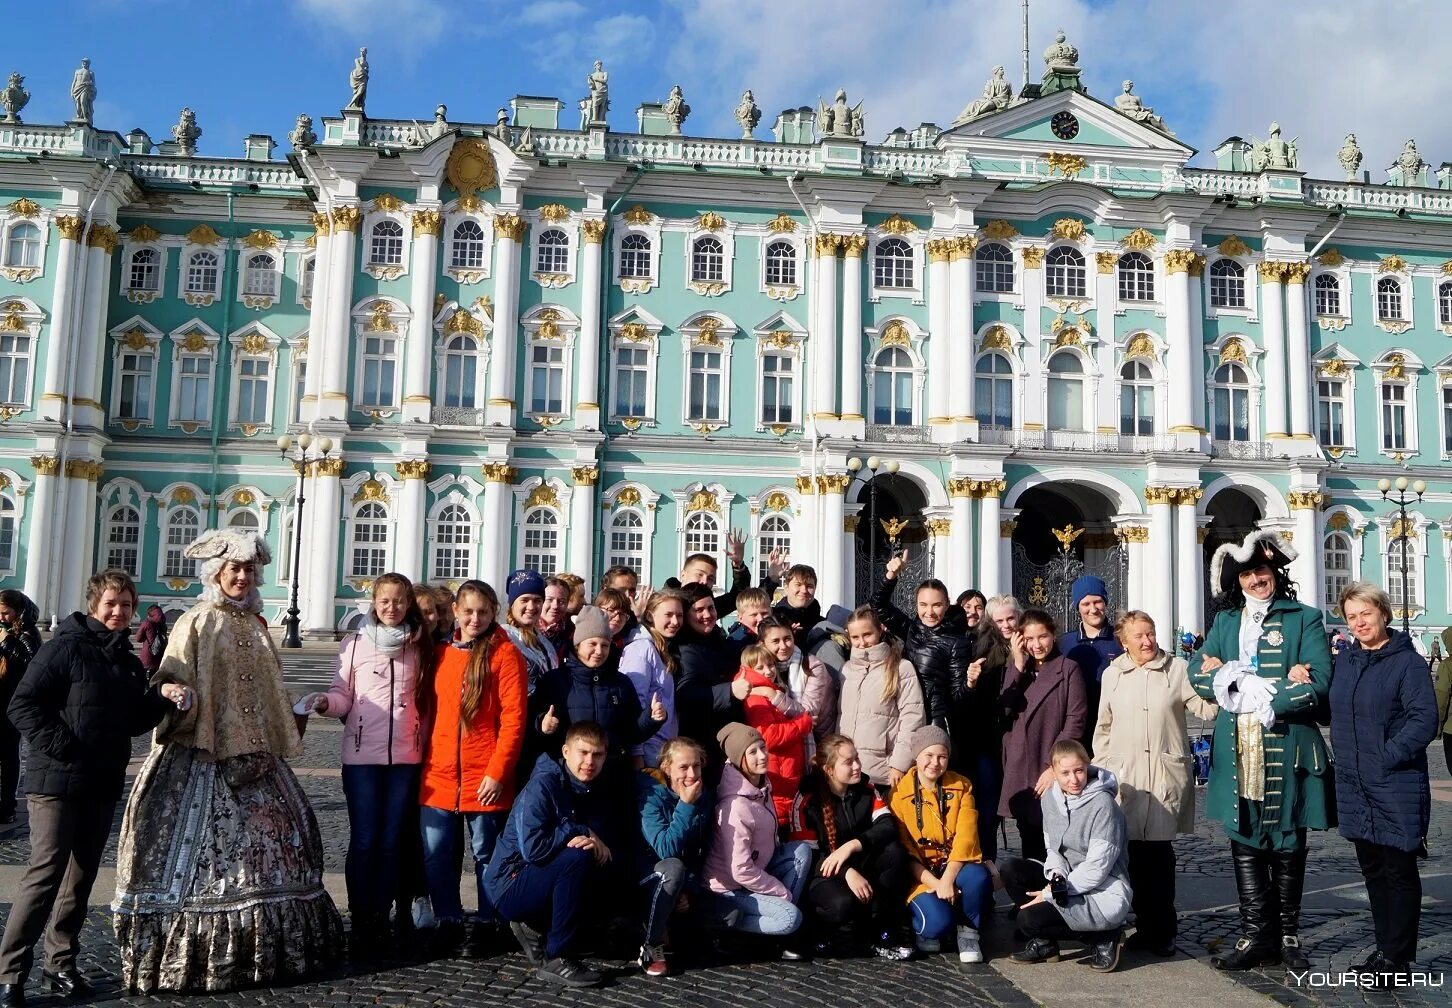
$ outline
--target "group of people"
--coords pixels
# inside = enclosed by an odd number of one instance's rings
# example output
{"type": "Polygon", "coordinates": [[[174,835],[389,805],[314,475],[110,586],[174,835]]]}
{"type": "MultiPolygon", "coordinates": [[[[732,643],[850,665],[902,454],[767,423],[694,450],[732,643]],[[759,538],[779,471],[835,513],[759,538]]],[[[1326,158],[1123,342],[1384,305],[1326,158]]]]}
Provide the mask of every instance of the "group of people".
{"type": "Polygon", "coordinates": [[[92,579],[87,605],[41,647],[29,601],[0,592],[0,689],[13,690],[8,719],[27,740],[32,860],[0,944],[0,1005],[22,1003],[33,945],[46,930],[45,984],[66,996],[85,993],[75,941],[122,786],[131,736],[155,728],[155,742],[125,803],[113,913],[127,991],[217,990],[299,976],[329,963],[342,947],[342,921],[323,887],[318,826],[289,766],[310,716],[342,718],[342,776],[350,827],[346,872],[352,950],[371,957],[394,935],[420,930],[434,954],[491,954],[516,942],[541,978],[576,987],[602,982],[582,954],[602,937],[628,944],[646,976],[666,976],[691,951],[902,957],[954,948],[962,962],[983,962],[982,930],[1000,889],[1012,900],[1021,963],[1057,961],[1064,941],[1083,943],[1092,970],[1114,971],[1126,946],[1169,957],[1177,946],[1174,837],[1193,831],[1196,805],[1188,717],[1215,721],[1206,813],[1225,825],[1239,894],[1242,934],[1215,967],[1307,966],[1298,930],[1308,830],[1337,826],[1357,845],[1378,941],[1365,966],[1390,977],[1413,968],[1421,900],[1417,861],[1430,814],[1425,748],[1449,722],[1452,668],[1438,694],[1379,588],[1354,583],[1339,601],[1354,643],[1332,661],[1320,612],[1298,602],[1287,572],[1295,552],[1271,532],[1217,550],[1210,573],[1222,610],[1189,662],[1161,648],[1153,619],[1136,609],[1110,620],[1108,588],[1090,575],[1072,585],[1078,629],[1063,634],[1050,613],[927,579],[914,587],[910,610],[894,602],[906,557],[893,556],[867,605],[823,611],[813,568],[771,558],[769,579],[754,589],[733,536],[731,589],[715,596],[716,559],[694,554],[662,590],[647,589],[629,568],[611,568],[591,600],[581,579],[515,570],[498,593],[474,579],[450,591],[391,573],[376,579],[362,625],[342,641],[332,687],[291,701],[256,596],[268,548],[254,532],[206,532],[188,551],[203,562],[203,599],[170,629],[150,615],[139,635],[145,670],[129,641],[135,586],[114,570],[92,579]],[[474,907],[466,917],[460,882],[464,855],[472,859],[474,907]],[[1000,822],[1016,823],[1017,851],[999,851],[1000,822]],[[1331,725],[1334,764],[1318,726],[1331,725]]]}

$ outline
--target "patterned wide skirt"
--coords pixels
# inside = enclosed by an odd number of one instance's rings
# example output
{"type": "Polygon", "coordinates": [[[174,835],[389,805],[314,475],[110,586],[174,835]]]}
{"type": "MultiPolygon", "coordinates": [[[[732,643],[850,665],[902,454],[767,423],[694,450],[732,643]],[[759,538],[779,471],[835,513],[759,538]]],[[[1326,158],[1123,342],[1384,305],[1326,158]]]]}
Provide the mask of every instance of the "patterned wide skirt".
{"type": "Polygon", "coordinates": [[[126,991],[133,993],[164,991],[220,991],[299,977],[336,959],[343,948],[342,920],[322,883],[323,855],[318,824],[294,773],[282,758],[262,752],[215,762],[198,758],[198,751],[175,743],[153,748],[138,775],[126,807],[118,849],[117,888],[112,908],[126,991]]]}

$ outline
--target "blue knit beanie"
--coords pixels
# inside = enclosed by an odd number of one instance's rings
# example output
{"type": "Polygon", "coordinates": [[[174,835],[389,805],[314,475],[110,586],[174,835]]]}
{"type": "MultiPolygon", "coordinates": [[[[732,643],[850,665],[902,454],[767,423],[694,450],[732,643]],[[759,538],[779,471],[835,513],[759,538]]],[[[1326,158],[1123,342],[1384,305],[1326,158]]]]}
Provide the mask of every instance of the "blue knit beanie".
{"type": "Polygon", "coordinates": [[[1107,587],[1102,579],[1096,576],[1086,574],[1076,578],[1071,587],[1071,607],[1076,611],[1081,601],[1087,596],[1098,596],[1107,604],[1109,600],[1109,595],[1107,587]]]}
{"type": "Polygon", "coordinates": [[[533,595],[544,596],[545,586],[543,577],[537,572],[527,569],[514,570],[509,576],[506,585],[507,605],[512,606],[513,602],[523,595],[533,595]]]}

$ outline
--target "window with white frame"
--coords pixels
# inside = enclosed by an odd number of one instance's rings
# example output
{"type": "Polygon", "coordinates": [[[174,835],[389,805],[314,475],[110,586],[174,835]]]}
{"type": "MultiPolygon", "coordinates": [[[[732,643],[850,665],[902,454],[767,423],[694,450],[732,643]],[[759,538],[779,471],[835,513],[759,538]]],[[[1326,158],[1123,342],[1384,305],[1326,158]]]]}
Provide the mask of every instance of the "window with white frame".
{"type": "Polygon", "coordinates": [[[402,225],[395,220],[387,219],[376,222],[371,229],[369,251],[369,264],[379,266],[397,266],[402,264],[403,258],[404,234],[402,225]]]}
{"type": "Polygon", "coordinates": [[[697,348],[689,353],[687,421],[718,421],[724,419],[723,376],[723,351],[706,348],[697,348]]]}
{"type": "Polygon", "coordinates": [[[1011,429],[1013,425],[1013,402],[1014,398],[1013,365],[1004,354],[990,352],[980,356],[975,367],[975,416],[981,426],[999,429],[1011,429]]]}
{"type": "Polygon", "coordinates": [[[11,227],[7,235],[5,258],[5,265],[9,267],[24,268],[38,268],[40,264],[40,256],[42,244],[40,230],[36,225],[26,222],[21,222],[11,227]]]}
{"type": "Polygon", "coordinates": [[[644,576],[645,556],[645,537],[644,522],[640,514],[633,510],[621,510],[613,516],[609,529],[609,540],[607,566],[625,566],[635,571],[638,576],[644,576]]]}
{"type": "Polygon", "coordinates": [[[1325,447],[1347,447],[1345,419],[1348,409],[1346,398],[1347,384],[1343,378],[1324,376],[1317,379],[1317,433],[1320,444],[1325,447]]]}
{"type": "Polygon", "coordinates": [[[31,359],[33,340],[28,332],[7,332],[0,335],[0,405],[13,407],[26,405],[29,400],[31,359]]]}
{"type": "Polygon", "coordinates": [[[1120,301],[1143,302],[1150,302],[1155,300],[1155,268],[1152,260],[1142,252],[1132,251],[1121,256],[1118,261],[1118,292],[1120,301]]]}
{"type": "Polygon", "coordinates": [[[1441,400],[1443,431],[1443,454],[1452,455],[1452,385],[1443,385],[1441,391],[1441,400]]]}
{"type": "Polygon", "coordinates": [[[761,522],[758,535],[758,567],[757,584],[763,583],[768,578],[770,569],[769,558],[772,551],[777,551],[783,559],[791,556],[791,524],[785,516],[780,514],[774,514],[767,517],[761,522]]]}
{"type": "Polygon", "coordinates": [[[565,347],[555,342],[535,342],[530,346],[529,383],[530,392],[529,413],[559,415],[563,413],[565,374],[565,347]]]}
{"type": "Polygon", "coordinates": [[[164,533],[163,562],[162,576],[166,578],[180,578],[195,579],[197,575],[197,561],[185,556],[185,550],[196,538],[200,530],[200,517],[197,511],[188,507],[178,507],[170,511],[167,515],[164,533]]]}
{"type": "Polygon", "coordinates": [[[128,279],[129,290],[154,292],[160,290],[160,255],[157,249],[141,248],[132,253],[129,264],[128,279]]]}
{"type": "Polygon", "coordinates": [[[388,570],[389,515],[387,508],[378,501],[366,501],[354,511],[350,549],[349,576],[355,578],[376,578],[388,570]]]}
{"type": "Polygon", "coordinates": [[[1342,315],[1341,285],[1340,280],[1335,274],[1322,273],[1316,276],[1313,286],[1314,292],[1314,308],[1316,316],[1337,317],[1342,315]]]}
{"type": "Polygon", "coordinates": [[[766,425],[792,424],[796,422],[793,408],[796,377],[795,367],[797,358],[795,354],[768,352],[761,357],[761,424],[766,425]]]}
{"type": "Polygon", "coordinates": [[[570,241],[566,231],[556,228],[550,228],[540,233],[537,244],[536,272],[547,274],[565,274],[569,272],[569,261],[570,241]]]}
{"type": "Polygon", "coordinates": [[[261,527],[259,519],[253,512],[243,509],[239,509],[228,515],[225,525],[228,529],[259,532],[261,527]]]}
{"type": "Polygon", "coordinates": [[[1341,594],[1352,582],[1352,547],[1349,537],[1339,532],[1333,532],[1325,537],[1323,545],[1324,591],[1324,608],[1339,611],[1341,594]]]}
{"type": "Polygon", "coordinates": [[[873,423],[877,425],[912,426],[914,419],[913,393],[915,377],[913,363],[909,353],[900,347],[890,347],[880,350],[873,362],[873,423]]]}
{"type": "Polygon", "coordinates": [[[299,286],[299,296],[303,299],[307,300],[313,297],[316,274],[316,257],[311,256],[304,259],[300,267],[299,286]]]}
{"type": "Polygon", "coordinates": [[[1381,422],[1382,426],[1382,448],[1386,451],[1404,451],[1409,449],[1411,444],[1410,433],[1408,426],[1409,415],[1408,406],[1407,383],[1399,381],[1383,380],[1380,385],[1381,422]]]}
{"type": "Polygon", "coordinates": [[[640,346],[622,345],[616,347],[613,379],[614,397],[613,415],[617,417],[648,417],[648,396],[650,376],[650,354],[648,349],[640,346]]]}
{"type": "Polygon", "coordinates": [[[208,251],[200,251],[192,254],[187,261],[184,288],[186,293],[209,295],[217,295],[219,286],[220,261],[216,254],[208,251]]]}
{"type": "Polygon", "coordinates": [[[458,334],[449,339],[445,346],[443,374],[442,406],[450,408],[472,409],[478,407],[477,391],[481,357],[478,341],[470,335],[458,334]]]}
{"type": "Polygon", "coordinates": [[[701,236],[692,243],[691,266],[691,278],[692,282],[718,283],[724,281],[724,267],[725,259],[724,246],[720,240],[712,236],[701,236]]]}
{"type": "Polygon", "coordinates": [[[1389,540],[1386,557],[1386,589],[1395,610],[1421,608],[1420,566],[1418,552],[1418,540],[1413,536],[1403,535],[1389,540]]]}
{"type": "Polygon", "coordinates": [[[397,353],[398,338],[388,333],[370,333],[364,335],[362,342],[361,365],[362,381],[358,406],[364,409],[381,409],[392,408],[396,405],[397,353]]]}
{"type": "Polygon", "coordinates": [[[1399,279],[1392,277],[1381,277],[1377,283],[1377,318],[1381,321],[1406,321],[1402,284],[1399,279]]]}
{"type": "Polygon", "coordinates": [[[259,253],[247,257],[244,268],[243,291],[245,295],[271,297],[277,297],[277,280],[276,261],[271,254],[259,253]]]}
{"type": "Polygon", "coordinates": [[[1120,435],[1135,436],[1153,435],[1154,431],[1154,417],[1155,385],[1151,369],[1143,360],[1132,360],[1124,364],[1120,373],[1120,435]]]}
{"type": "Polygon", "coordinates": [[[902,238],[893,237],[880,240],[874,249],[873,266],[874,286],[881,289],[909,289],[914,287],[914,256],[912,246],[902,238]]]}
{"type": "Polygon", "coordinates": [[[990,242],[977,249],[975,256],[975,282],[977,291],[987,293],[1013,293],[1015,278],[1015,265],[1011,249],[1002,243],[990,242]]]}
{"type": "Polygon", "coordinates": [[[791,242],[778,240],[768,244],[765,251],[765,277],[767,286],[796,286],[798,282],[797,259],[796,249],[791,242]]]}
{"type": "Polygon", "coordinates": [[[1452,326],[1452,281],[1444,281],[1438,285],[1438,304],[1439,324],[1443,326],[1452,326]]]}
{"type": "Polygon", "coordinates": [[[9,495],[0,495],[0,570],[14,571],[16,566],[18,529],[17,510],[14,502],[9,495]]]}
{"type": "Polygon", "coordinates": [[[1244,267],[1237,261],[1223,257],[1210,265],[1210,303],[1213,308],[1244,309],[1246,305],[1246,288],[1244,267]]]}
{"type": "Polygon", "coordinates": [[[1087,297],[1087,276],[1084,256],[1074,248],[1061,245],[1049,250],[1045,262],[1045,288],[1047,297],[1073,299],[1081,299],[1087,297]]]}
{"type": "Polygon", "coordinates": [[[1047,425],[1050,430],[1083,430],[1085,388],[1083,364],[1077,355],[1069,351],[1060,351],[1049,359],[1047,369],[1047,425]]]}
{"type": "Polygon", "coordinates": [[[1229,362],[1218,367],[1213,376],[1212,392],[1214,439],[1224,441],[1249,441],[1251,437],[1250,380],[1245,368],[1237,362],[1229,362]]]}
{"type": "Polygon", "coordinates": [[[716,558],[721,552],[721,534],[719,521],[714,514],[698,510],[687,517],[684,529],[684,557],[700,552],[716,558]]]}
{"type": "Polygon", "coordinates": [[[561,541],[559,519],[554,510],[547,507],[535,507],[526,512],[523,528],[523,543],[521,567],[532,570],[547,577],[556,573],[560,567],[561,541]]]}
{"type": "Polygon", "coordinates": [[[236,423],[241,424],[264,426],[269,423],[268,407],[271,373],[271,356],[253,355],[242,355],[237,362],[237,376],[236,423]]]}
{"type": "Polygon", "coordinates": [[[176,394],[171,417],[172,422],[206,424],[211,420],[212,352],[198,353],[183,352],[176,357],[176,394]]]}
{"type": "Polygon", "coordinates": [[[151,420],[153,416],[155,370],[155,348],[148,347],[144,349],[123,349],[119,355],[117,377],[118,390],[116,417],[121,420],[151,420]]]}
{"type": "Polygon", "coordinates": [[[443,581],[462,581],[472,576],[473,566],[473,522],[467,509],[462,504],[449,504],[439,511],[434,523],[432,579],[443,581]]]}
{"type": "Polygon", "coordinates": [[[289,584],[292,579],[292,569],[294,545],[294,516],[290,512],[281,524],[278,582],[282,584],[289,584]]]}
{"type": "Polygon", "coordinates": [[[619,272],[621,278],[649,279],[652,275],[652,243],[649,236],[639,233],[633,233],[623,236],[620,245],[620,261],[619,272]]]}
{"type": "Polygon", "coordinates": [[[306,379],[308,363],[306,356],[294,354],[293,361],[293,396],[291,405],[290,422],[295,423],[301,423],[301,409],[303,400],[306,394],[306,379]]]}
{"type": "Polygon", "coordinates": [[[452,233],[450,260],[451,268],[466,270],[481,270],[485,268],[487,247],[484,230],[477,221],[465,220],[457,224],[452,233]]]}
{"type": "Polygon", "coordinates": [[[139,563],[141,520],[137,510],[127,505],[119,505],[109,511],[106,518],[104,535],[105,567],[124,570],[134,578],[140,578],[139,563]]]}

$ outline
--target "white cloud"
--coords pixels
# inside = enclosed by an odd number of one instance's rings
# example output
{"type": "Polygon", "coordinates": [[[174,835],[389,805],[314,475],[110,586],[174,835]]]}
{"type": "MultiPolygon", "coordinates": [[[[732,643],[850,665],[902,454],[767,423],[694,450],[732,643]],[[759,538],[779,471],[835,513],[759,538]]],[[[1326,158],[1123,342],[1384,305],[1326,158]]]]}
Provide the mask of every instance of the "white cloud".
{"type": "Polygon", "coordinates": [[[526,6],[518,15],[517,20],[521,25],[553,25],[566,20],[578,19],[586,14],[586,7],[574,0],[539,0],[526,6]]]}
{"type": "MultiPolygon", "coordinates": [[[[537,59],[557,66],[582,68],[579,76],[582,95],[584,73],[595,59],[601,60],[608,71],[621,69],[621,64],[641,64],[653,60],[657,27],[648,17],[632,14],[616,14],[597,19],[592,22],[547,33],[524,44],[537,59]]],[[[622,106],[613,101],[618,110],[622,106]]]]}
{"type": "Polygon", "coordinates": [[[428,48],[441,40],[449,28],[449,4],[444,0],[296,0],[300,13],[325,29],[365,40],[359,44],[369,44],[401,51],[411,59],[419,59],[428,48]]]}

